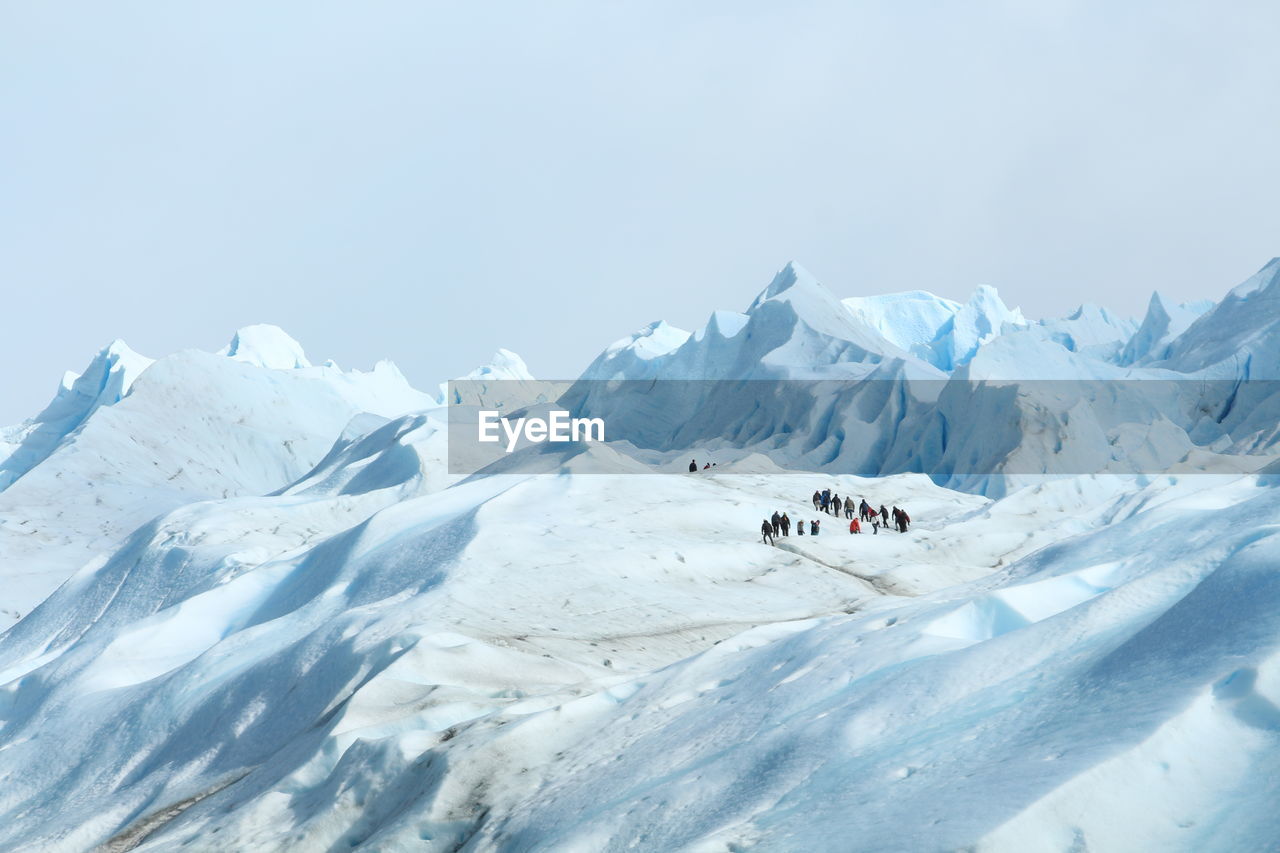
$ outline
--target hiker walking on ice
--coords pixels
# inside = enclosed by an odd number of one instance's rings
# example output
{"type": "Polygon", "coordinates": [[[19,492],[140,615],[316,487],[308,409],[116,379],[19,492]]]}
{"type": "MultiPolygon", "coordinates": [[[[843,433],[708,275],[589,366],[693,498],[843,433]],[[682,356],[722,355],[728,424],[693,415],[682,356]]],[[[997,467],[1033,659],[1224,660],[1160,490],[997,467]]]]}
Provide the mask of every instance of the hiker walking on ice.
{"type": "Polygon", "coordinates": [[[855,505],[850,497],[846,497],[844,503],[845,513],[845,517],[851,519],[854,513],[855,505]]]}
{"type": "Polygon", "coordinates": [[[810,521],[810,536],[818,536],[819,530],[820,520],[816,519],[810,521]]]}
{"type": "Polygon", "coordinates": [[[910,519],[906,512],[895,506],[892,511],[892,517],[895,525],[900,533],[906,533],[910,519]]]}
{"type": "Polygon", "coordinates": [[[689,464],[688,471],[692,473],[699,471],[696,464],[696,460],[692,460],[689,464]]]}
{"type": "Polygon", "coordinates": [[[763,542],[766,544],[773,545],[773,529],[768,519],[765,519],[762,523],[761,527],[763,542]]]}
{"type": "Polygon", "coordinates": [[[780,534],[781,518],[779,513],[776,510],[771,516],[770,520],[773,536],[776,537],[780,534]]]}
{"type": "Polygon", "coordinates": [[[781,519],[781,528],[782,536],[788,537],[790,529],[791,523],[787,513],[783,512],[781,519]]]}

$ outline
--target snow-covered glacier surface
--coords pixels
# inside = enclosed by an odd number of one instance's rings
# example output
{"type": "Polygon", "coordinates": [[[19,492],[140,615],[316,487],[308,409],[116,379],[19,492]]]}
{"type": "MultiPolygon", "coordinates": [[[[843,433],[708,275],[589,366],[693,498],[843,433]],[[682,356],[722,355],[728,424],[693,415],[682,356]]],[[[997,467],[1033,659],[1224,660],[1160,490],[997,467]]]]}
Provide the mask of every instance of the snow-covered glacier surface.
{"type": "Polygon", "coordinates": [[[1280,843],[1280,537],[1280,494],[1268,469],[1279,407],[1267,392],[1280,356],[1280,262],[1211,305],[1175,306],[1155,295],[1145,318],[1123,318],[1089,305],[1062,319],[1030,321],[986,287],[964,303],[916,293],[840,300],[798,266],[787,267],[744,312],[718,311],[694,333],[656,322],[604,349],[584,379],[916,379],[945,389],[932,400],[836,399],[798,433],[646,449],[630,441],[540,449],[539,473],[447,474],[449,405],[505,405],[504,389],[535,382],[521,359],[506,350],[471,374],[476,400],[416,392],[390,363],[366,373],[312,365],[299,345],[273,326],[242,329],[222,352],[143,358],[118,341],[105,349],[34,418],[0,436],[0,834],[2,850],[852,851],[1265,850],[1280,843]],[[809,520],[816,487],[911,511],[910,531],[853,534],[829,515],[820,534],[760,543],[759,521],[776,510],[809,520]],[[1239,382],[1229,408],[1186,412],[1162,389],[1130,402],[1056,398],[1019,382],[1067,378],[1119,383],[1239,382]],[[960,392],[977,382],[1018,386],[1023,416],[996,433],[960,392]],[[947,446],[981,455],[992,476],[959,480],[946,472],[947,446]],[[1054,459],[1106,446],[1105,473],[1064,474],[1054,459]],[[689,455],[718,466],[687,475],[689,455]]]}

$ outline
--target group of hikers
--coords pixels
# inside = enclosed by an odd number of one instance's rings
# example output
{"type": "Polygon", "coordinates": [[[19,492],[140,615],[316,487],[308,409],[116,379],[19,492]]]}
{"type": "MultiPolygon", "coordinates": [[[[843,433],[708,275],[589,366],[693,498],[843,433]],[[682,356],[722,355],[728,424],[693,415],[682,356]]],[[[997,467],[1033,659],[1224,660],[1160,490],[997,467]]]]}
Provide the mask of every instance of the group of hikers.
{"type": "MultiPolygon", "coordinates": [[[[814,491],[811,500],[815,511],[840,517],[842,510],[849,523],[849,534],[861,534],[863,524],[871,524],[873,534],[877,534],[881,528],[889,529],[891,524],[901,533],[906,533],[912,520],[906,511],[896,506],[890,510],[882,504],[877,510],[863,497],[856,505],[850,496],[841,497],[832,488],[814,491]]],[[[775,511],[770,518],[763,520],[761,527],[763,542],[772,545],[779,536],[789,537],[792,523],[787,513],[775,511]]],[[[806,520],[796,522],[797,535],[802,536],[806,534],[806,523],[811,536],[818,536],[821,528],[821,519],[806,520]]],[[[688,467],[690,474],[700,470],[695,460],[691,460],[688,467]]],[[[701,471],[715,467],[715,462],[703,464],[701,471]]]]}
{"type": "MultiPolygon", "coordinates": [[[[880,527],[888,529],[891,523],[901,533],[906,533],[912,520],[906,511],[895,506],[890,510],[883,505],[876,509],[863,498],[856,505],[851,497],[842,498],[830,488],[813,492],[812,501],[815,510],[839,517],[842,510],[846,519],[850,520],[849,530],[850,534],[860,534],[864,523],[870,523],[874,534],[878,534],[880,527]]],[[[789,536],[792,522],[786,512],[776,512],[762,522],[761,529],[764,543],[771,544],[780,536],[789,536]]],[[[808,535],[818,536],[821,527],[821,519],[808,520],[808,535]]],[[[805,535],[806,521],[801,520],[796,523],[797,535],[805,535]]]]}

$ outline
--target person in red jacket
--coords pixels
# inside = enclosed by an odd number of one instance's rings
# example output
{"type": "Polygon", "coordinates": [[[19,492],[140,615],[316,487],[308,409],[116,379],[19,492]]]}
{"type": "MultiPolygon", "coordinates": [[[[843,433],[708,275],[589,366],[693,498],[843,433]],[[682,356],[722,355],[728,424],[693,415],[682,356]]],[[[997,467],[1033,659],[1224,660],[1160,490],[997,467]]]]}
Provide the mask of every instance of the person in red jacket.
{"type": "Polygon", "coordinates": [[[858,518],[853,518],[850,523],[849,530],[851,534],[860,534],[861,532],[860,522],[858,518]]]}

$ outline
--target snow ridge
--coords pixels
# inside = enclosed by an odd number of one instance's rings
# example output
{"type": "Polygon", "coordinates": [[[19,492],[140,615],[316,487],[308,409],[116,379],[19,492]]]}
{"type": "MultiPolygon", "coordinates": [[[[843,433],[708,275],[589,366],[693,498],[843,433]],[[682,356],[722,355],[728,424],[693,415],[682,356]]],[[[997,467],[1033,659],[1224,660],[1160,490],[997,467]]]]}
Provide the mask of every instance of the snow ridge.
{"type": "Polygon", "coordinates": [[[237,331],[228,345],[217,354],[260,367],[275,369],[294,369],[311,367],[300,344],[277,326],[268,324],[246,326],[237,331]]]}
{"type": "Polygon", "coordinates": [[[152,360],[136,353],[120,340],[116,340],[101,350],[80,375],[67,374],[50,404],[34,418],[23,424],[3,430],[3,442],[12,448],[0,462],[0,492],[44,460],[64,441],[77,431],[93,413],[102,407],[114,405],[128,394],[135,380],[152,364],[152,360]]]}

